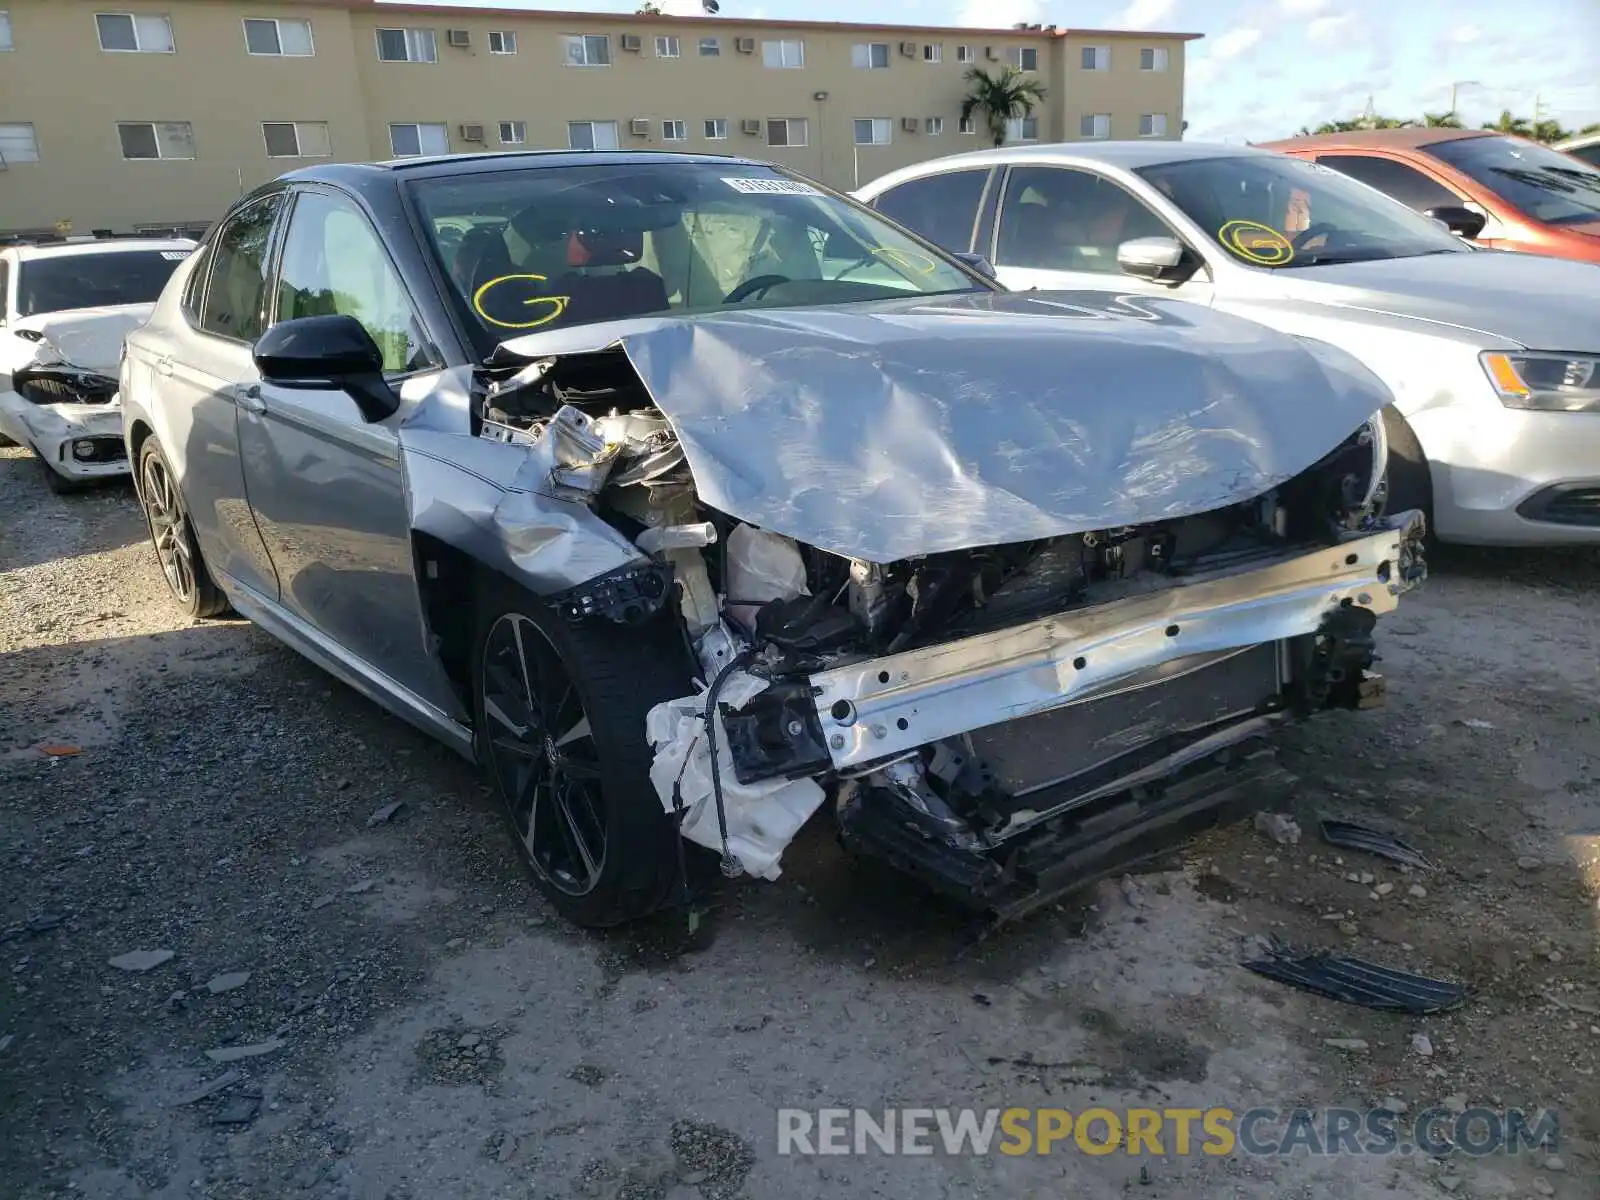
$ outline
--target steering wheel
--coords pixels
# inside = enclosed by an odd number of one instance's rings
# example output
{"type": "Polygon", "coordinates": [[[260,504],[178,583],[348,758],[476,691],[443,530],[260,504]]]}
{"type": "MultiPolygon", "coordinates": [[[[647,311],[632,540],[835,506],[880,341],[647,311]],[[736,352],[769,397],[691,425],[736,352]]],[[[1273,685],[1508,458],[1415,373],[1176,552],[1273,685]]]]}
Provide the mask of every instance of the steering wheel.
{"type": "Polygon", "coordinates": [[[1296,251],[1304,244],[1318,236],[1339,234],[1343,231],[1331,223],[1327,222],[1319,222],[1311,225],[1306,229],[1298,233],[1291,241],[1291,245],[1296,251]]]}
{"type": "Polygon", "coordinates": [[[790,278],[780,274],[770,273],[752,277],[737,285],[723,300],[722,304],[733,304],[750,298],[780,284],[792,282],[790,278]]]}

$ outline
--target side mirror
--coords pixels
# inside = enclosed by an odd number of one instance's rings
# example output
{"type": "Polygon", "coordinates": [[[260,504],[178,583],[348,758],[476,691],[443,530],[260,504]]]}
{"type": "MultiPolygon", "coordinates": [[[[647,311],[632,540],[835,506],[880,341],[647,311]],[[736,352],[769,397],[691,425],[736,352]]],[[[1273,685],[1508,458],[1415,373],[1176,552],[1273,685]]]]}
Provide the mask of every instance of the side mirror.
{"type": "Polygon", "coordinates": [[[1137,278],[1176,285],[1190,278],[1198,267],[1198,262],[1177,238],[1163,236],[1134,238],[1121,243],[1117,249],[1117,263],[1122,272],[1137,278]]]}
{"type": "Polygon", "coordinates": [[[351,315],[331,315],[293,319],[271,327],[256,343],[252,355],[264,382],[283,388],[305,390],[340,390],[349,394],[369,423],[383,420],[399,409],[399,398],[383,378],[383,354],[363,325],[351,315]]]}
{"type": "Polygon", "coordinates": [[[986,257],[980,254],[969,252],[954,252],[953,257],[967,265],[978,273],[991,280],[997,279],[997,273],[995,268],[986,257]]]}
{"type": "Polygon", "coordinates": [[[1449,231],[1468,240],[1476,238],[1484,229],[1487,219],[1485,215],[1461,206],[1437,206],[1425,210],[1424,214],[1444,224],[1449,231]]]}

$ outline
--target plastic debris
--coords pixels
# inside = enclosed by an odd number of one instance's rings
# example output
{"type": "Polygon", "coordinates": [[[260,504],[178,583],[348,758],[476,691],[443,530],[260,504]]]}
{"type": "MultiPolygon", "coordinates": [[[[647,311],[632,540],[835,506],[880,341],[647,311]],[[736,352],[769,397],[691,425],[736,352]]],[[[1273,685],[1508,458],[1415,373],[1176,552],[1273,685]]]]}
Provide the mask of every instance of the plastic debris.
{"type": "Polygon", "coordinates": [[[1320,822],[1320,834],[1326,842],[1337,847],[1362,851],[1419,869],[1432,870],[1435,866],[1420,850],[1396,836],[1368,826],[1353,822],[1336,820],[1324,820],[1320,822]]]}
{"type": "Polygon", "coordinates": [[[1463,1004],[1469,992],[1461,985],[1394,970],[1364,960],[1320,951],[1300,954],[1281,946],[1273,948],[1267,957],[1242,964],[1257,974],[1341,1001],[1381,1011],[1397,1011],[1420,1015],[1449,1011],[1463,1004]]]}

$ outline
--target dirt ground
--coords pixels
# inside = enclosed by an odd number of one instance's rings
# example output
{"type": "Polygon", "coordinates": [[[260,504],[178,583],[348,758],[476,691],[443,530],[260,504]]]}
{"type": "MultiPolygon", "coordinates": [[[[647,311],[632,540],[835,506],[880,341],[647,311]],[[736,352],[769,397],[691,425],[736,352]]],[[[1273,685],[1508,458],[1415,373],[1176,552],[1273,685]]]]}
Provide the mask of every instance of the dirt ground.
{"type": "Polygon", "coordinates": [[[998,1196],[1303,1198],[1600,1196],[1600,608],[1600,555],[1441,552],[1427,586],[1381,627],[1388,708],[1330,717],[1296,735],[1285,757],[1302,782],[1288,811],[1304,834],[1280,846],[1245,821],[1179,847],[1162,869],[1106,885],[974,945],[960,916],[885,873],[847,861],[819,821],[787,852],[781,881],[733,883],[692,943],[674,921],[593,937],[557,922],[527,881],[485,789],[467,766],[238,619],[192,625],[174,616],[128,488],[56,498],[20,451],[0,450],[0,1197],[626,1198],[630,1200],[998,1196]],[[1417,1111],[1435,1104],[1556,1109],[1562,1133],[1554,1154],[1249,1157],[1090,1155],[779,1156],[779,1107],[1375,1107],[1417,1111]],[[1272,936],[1470,983],[1473,998],[1456,1013],[1417,1019],[1341,1005],[1250,974],[1240,960],[1272,936]],[[1361,816],[1401,832],[1441,865],[1422,873],[1320,843],[1315,822],[1323,815],[1361,816]],[[145,972],[116,969],[108,960],[136,951],[172,952],[145,972]]]}

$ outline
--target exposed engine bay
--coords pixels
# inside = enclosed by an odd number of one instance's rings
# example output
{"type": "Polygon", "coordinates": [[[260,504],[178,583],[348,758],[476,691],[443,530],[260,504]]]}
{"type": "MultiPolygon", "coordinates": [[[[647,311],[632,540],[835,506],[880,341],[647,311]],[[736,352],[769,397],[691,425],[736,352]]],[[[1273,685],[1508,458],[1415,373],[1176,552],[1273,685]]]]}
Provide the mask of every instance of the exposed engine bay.
{"type": "Polygon", "coordinates": [[[1385,445],[1381,420],[1369,420],[1311,466],[1263,495],[1200,514],[878,562],[817,548],[704,505],[679,437],[620,347],[481,369],[475,383],[479,437],[544,447],[551,465],[540,493],[585,506],[639,551],[637,560],[549,598],[569,619],[671,624],[692,666],[683,697],[652,710],[646,732],[656,754],[651,781],[685,837],[721,853],[725,871],[775,879],[782,849],[817,808],[830,803],[845,843],[974,906],[1013,916],[1147,853],[1151,844],[1213,820],[1233,802],[1263,804],[1287,778],[1274,761],[1270,736],[1278,726],[1327,707],[1370,707],[1383,701],[1372,633],[1377,617],[1424,577],[1421,513],[1383,514],[1385,445]]]}

